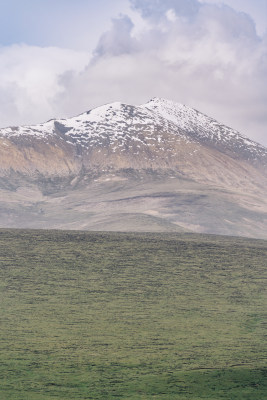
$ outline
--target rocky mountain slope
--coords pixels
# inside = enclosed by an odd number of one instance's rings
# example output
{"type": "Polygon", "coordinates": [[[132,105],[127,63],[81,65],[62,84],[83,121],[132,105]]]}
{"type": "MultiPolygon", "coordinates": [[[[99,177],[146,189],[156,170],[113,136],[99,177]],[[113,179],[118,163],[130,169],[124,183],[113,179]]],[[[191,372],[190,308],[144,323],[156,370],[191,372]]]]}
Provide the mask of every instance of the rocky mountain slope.
{"type": "Polygon", "coordinates": [[[12,127],[0,129],[0,227],[32,227],[107,230],[128,230],[167,231],[191,230],[200,232],[230,234],[259,237],[267,237],[267,149],[233,130],[189,107],[163,99],[156,98],[141,106],[134,106],[118,103],[108,104],[69,119],[53,120],[34,126],[12,127]]]}

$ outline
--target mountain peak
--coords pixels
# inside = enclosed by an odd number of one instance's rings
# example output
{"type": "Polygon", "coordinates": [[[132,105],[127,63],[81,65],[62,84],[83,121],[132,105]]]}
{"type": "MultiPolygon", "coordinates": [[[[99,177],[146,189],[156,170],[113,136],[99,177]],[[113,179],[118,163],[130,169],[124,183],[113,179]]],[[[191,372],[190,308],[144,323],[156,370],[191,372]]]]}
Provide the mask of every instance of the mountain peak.
{"type": "Polygon", "coordinates": [[[189,107],[177,102],[163,98],[156,97],[153,98],[147,103],[141,106],[144,109],[148,109],[155,112],[160,114],[164,118],[176,124],[178,123],[183,128],[187,126],[189,121],[191,123],[196,117],[197,114],[201,114],[195,110],[189,107]]]}
{"type": "Polygon", "coordinates": [[[241,134],[237,131],[229,127],[224,125],[193,108],[187,106],[167,99],[155,97],[145,104],[141,106],[141,108],[150,110],[176,125],[190,136],[191,139],[214,146],[230,151],[243,152],[251,160],[260,154],[264,154],[265,160],[266,158],[267,152],[265,147],[253,141],[247,137],[241,134]]]}

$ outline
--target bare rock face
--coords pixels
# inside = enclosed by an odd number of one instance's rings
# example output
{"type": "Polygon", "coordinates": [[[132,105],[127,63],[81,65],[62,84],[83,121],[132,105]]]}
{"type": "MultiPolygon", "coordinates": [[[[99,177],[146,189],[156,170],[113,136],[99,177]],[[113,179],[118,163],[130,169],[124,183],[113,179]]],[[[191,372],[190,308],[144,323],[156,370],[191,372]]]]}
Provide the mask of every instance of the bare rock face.
{"type": "Polygon", "coordinates": [[[267,237],[267,208],[266,204],[267,172],[267,149],[242,135],[193,109],[171,101],[155,98],[146,104],[137,106],[115,103],[102,106],[70,119],[52,120],[44,124],[0,129],[0,184],[2,189],[0,196],[0,226],[61,228],[107,230],[157,230],[161,231],[180,230],[262,237],[267,237]]]}

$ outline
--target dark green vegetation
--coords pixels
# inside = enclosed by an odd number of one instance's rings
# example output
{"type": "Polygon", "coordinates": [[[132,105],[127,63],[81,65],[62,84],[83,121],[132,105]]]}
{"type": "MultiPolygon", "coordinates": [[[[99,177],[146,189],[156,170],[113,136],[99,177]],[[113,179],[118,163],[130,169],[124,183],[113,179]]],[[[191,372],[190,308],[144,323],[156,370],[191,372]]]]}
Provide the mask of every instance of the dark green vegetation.
{"type": "Polygon", "coordinates": [[[266,342],[265,296],[267,248],[266,241],[187,234],[128,234],[1,230],[0,235],[0,314],[1,322],[0,349],[0,400],[87,399],[148,399],[173,400],[222,399],[263,400],[267,395],[266,342]]]}

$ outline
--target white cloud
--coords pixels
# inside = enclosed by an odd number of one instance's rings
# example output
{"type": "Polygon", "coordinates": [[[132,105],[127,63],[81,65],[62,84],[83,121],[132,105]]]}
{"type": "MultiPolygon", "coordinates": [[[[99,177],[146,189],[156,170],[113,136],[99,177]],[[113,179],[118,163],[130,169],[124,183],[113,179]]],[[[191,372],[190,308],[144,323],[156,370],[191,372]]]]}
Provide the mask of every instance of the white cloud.
{"type": "Polygon", "coordinates": [[[88,63],[89,57],[87,53],[55,48],[42,48],[24,45],[15,45],[13,46],[0,48],[0,120],[2,126],[13,124],[35,123],[54,115],[53,105],[51,100],[61,88],[59,81],[59,76],[64,71],[70,70],[80,72],[88,63]]]}
{"type": "Polygon", "coordinates": [[[175,22],[177,18],[176,15],[175,11],[173,9],[169,9],[165,14],[168,20],[172,22],[175,22]]]}

